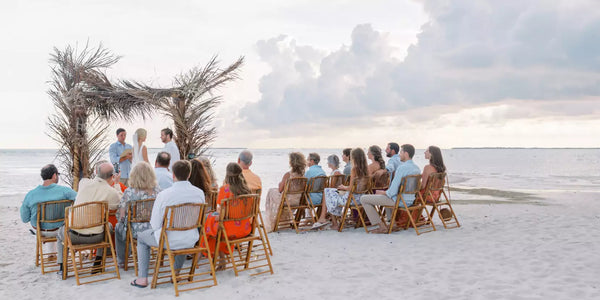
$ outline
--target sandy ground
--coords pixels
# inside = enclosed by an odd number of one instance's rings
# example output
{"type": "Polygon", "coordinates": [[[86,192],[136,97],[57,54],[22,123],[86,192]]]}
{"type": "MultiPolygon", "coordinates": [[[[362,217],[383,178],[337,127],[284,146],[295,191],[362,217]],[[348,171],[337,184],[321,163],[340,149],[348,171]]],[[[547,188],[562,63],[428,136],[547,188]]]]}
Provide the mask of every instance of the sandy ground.
{"type": "MultiPolygon", "coordinates": [[[[243,273],[236,278],[231,270],[217,273],[218,286],[180,294],[180,299],[318,299],[518,299],[600,299],[600,233],[598,229],[600,206],[599,193],[554,192],[541,195],[540,201],[481,204],[481,200],[469,205],[457,200],[455,209],[463,226],[458,229],[445,230],[437,219],[438,231],[417,236],[412,229],[387,235],[366,234],[362,229],[353,229],[340,233],[332,231],[310,232],[298,235],[291,231],[269,234],[275,254],[272,258],[275,274],[251,277],[243,273]]],[[[156,289],[139,289],[128,285],[134,277],[134,271],[121,272],[121,279],[81,286],[77,286],[73,277],[63,282],[54,274],[43,275],[34,264],[35,237],[27,233],[28,225],[20,221],[17,206],[0,206],[0,240],[4,254],[0,258],[0,299],[71,299],[83,297],[90,299],[124,299],[136,297],[147,299],[175,298],[172,285],[163,285],[156,289]]]]}

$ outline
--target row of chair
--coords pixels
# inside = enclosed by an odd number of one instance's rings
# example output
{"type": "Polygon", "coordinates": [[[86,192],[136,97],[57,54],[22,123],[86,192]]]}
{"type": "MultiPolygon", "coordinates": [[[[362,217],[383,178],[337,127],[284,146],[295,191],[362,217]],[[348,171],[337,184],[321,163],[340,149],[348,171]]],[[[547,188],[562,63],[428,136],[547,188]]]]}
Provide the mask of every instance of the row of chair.
{"type": "MultiPolygon", "coordinates": [[[[159,284],[173,282],[176,296],[181,291],[192,290],[216,285],[215,268],[218,256],[218,245],[214,253],[210,253],[204,227],[207,213],[210,209],[210,204],[190,204],[169,206],[165,212],[159,246],[152,249],[153,257],[152,264],[153,268],[151,288],[155,288],[159,284]],[[169,245],[167,232],[197,229],[200,231],[200,240],[193,248],[172,250],[169,245]],[[174,258],[178,255],[192,255],[192,265],[184,270],[174,270],[174,258]],[[191,288],[179,289],[180,285],[195,285],[191,288]],[[202,259],[206,259],[205,263],[200,263],[202,259]]],[[[114,247],[108,224],[109,212],[106,202],[90,202],[75,206],[71,200],[63,200],[42,203],[38,204],[38,228],[43,223],[65,222],[65,234],[73,229],[84,229],[100,226],[104,227],[104,238],[99,244],[73,245],[67,233],[65,237],[63,252],[63,279],[67,279],[69,271],[73,271],[78,285],[111,279],[120,278],[119,269],[114,256],[114,247]],[[95,265],[76,254],[84,251],[104,249],[101,263],[95,265]],[[107,254],[109,249],[113,257],[109,260],[107,254]],[[92,277],[101,279],[87,280],[92,277]]],[[[236,275],[241,271],[267,267],[267,270],[251,275],[257,275],[273,271],[262,230],[257,230],[259,222],[259,204],[260,196],[256,194],[249,194],[230,199],[224,199],[220,216],[217,243],[224,242],[230,250],[227,259],[226,266],[233,269],[236,275]],[[250,235],[239,239],[228,239],[225,222],[232,222],[250,220],[252,228],[250,235]]],[[[136,222],[148,222],[152,213],[154,198],[129,202],[127,238],[125,254],[131,249],[136,276],[138,272],[136,247],[137,241],[133,238],[131,225],[136,222]]],[[[42,264],[42,273],[49,273],[48,266],[56,270],[57,264],[50,264],[49,253],[43,253],[43,243],[56,242],[56,238],[43,237],[38,229],[36,251],[36,265],[42,264]]],[[[123,269],[127,270],[130,264],[128,255],[123,269]]]]}
{"type": "MultiPolygon", "coordinates": [[[[428,177],[428,181],[423,193],[421,193],[421,175],[414,175],[404,177],[400,186],[396,203],[392,205],[379,207],[378,211],[382,220],[388,227],[388,234],[397,229],[406,229],[412,225],[418,235],[424,232],[435,231],[435,226],[432,220],[433,215],[437,212],[445,228],[452,228],[461,226],[450,203],[448,182],[446,173],[433,173],[428,177]],[[396,217],[402,213],[408,214],[407,223],[395,226],[396,217]],[[415,200],[411,206],[407,205],[404,195],[415,194],[415,200]],[[446,207],[450,214],[440,213],[446,207]],[[430,213],[427,206],[432,206],[430,213]]],[[[308,179],[304,177],[289,178],[285,186],[274,226],[274,232],[284,228],[293,228],[298,234],[301,230],[301,224],[309,225],[317,221],[315,216],[320,214],[321,205],[314,207],[310,193],[323,193],[325,187],[336,187],[345,180],[345,175],[334,175],[329,177],[321,176],[308,179]]],[[[389,187],[390,179],[389,173],[384,172],[379,176],[368,176],[356,178],[350,188],[348,197],[341,216],[341,221],[338,231],[342,232],[347,220],[354,220],[355,227],[361,226],[368,232],[367,222],[362,205],[355,199],[354,194],[374,194],[376,190],[385,190],[389,187]]]]}

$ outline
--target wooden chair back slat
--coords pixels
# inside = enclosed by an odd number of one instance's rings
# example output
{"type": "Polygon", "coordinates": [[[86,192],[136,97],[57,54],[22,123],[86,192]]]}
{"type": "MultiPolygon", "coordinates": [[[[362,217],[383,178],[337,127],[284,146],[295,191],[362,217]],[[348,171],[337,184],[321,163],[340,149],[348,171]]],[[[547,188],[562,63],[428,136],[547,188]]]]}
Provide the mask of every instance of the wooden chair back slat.
{"type": "Polygon", "coordinates": [[[445,172],[440,172],[442,173],[434,173],[430,174],[427,181],[426,188],[427,191],[436,192],[444,190],[446,174],[445,172]]]}
{"type": "Polygon", "coordinates": [[[350,192],[354,194],[364,194],[370,191],[371,182],[371,178],[369,176],[365,176],[363,177],[355,178],[351,187],[351,191],[350,192]]]}
{"type": "Polygon", "coordinates": [[[375,190],[384,190],[388,188],[389,187],[390,179],[390,173],[386,170],[384,168],[373,173],[372,180],[372,189],[375,190]]]}
{"type": "Polygon", "coordinates": [[[304,193],[306,188],[307,182],[307,178],[303,177],[296,177],[294,178],[289,178],[286,183],[284,190],[284,194],[290,195],[293,194],[300,194],[304,193]]]}
{"type": "Polygon", "coordinates": [[[104,225],[107,220],[108,207],[108,203],[103,201],[96,201],[94,202],[88,202],[81,204],[73,206],[67,207],[66,210],[68,215],[69,225],[69,229],[85,229],[104,225]]]}
{"type": "Polygon", "coordinates": [[[322,193],[324,190],[328,185],[328,177],[326,176],[315,176],[317,177],[310,178],[309,182],[308,180],[307,191],[309,193],[322,193]]]}
{"type": "Polygon", "coordinates": [[[205,193],[205,198],[207,205],[208,203],[209,210],[214,211],[216,211],[217,207],[217,200],[219,191],[215,189],[211,189],[208,193],[205,193]]]}
{"type": "Polygon", "coordinates": [[[397,194],[415,194],[419,192],[420,191],[421,175],[417,174],[418,175],[409,175],[402,178],[402,181],[399,189],[399,193],[397,194]]]}
{"type": "Polygon", "coordinates": [[[130,216],[128,222],[136,222],[134,223],[141,222],[139,223],[145,222],[149,222],[152,214],[152,209],[154,204],[155,198],[151,198],[147,199],[130,201],[128,211],[130,216]]]}
{"type": "Polygon", "coordinates": [[[338,186],[343,184],[346,176],[343,174],[339,174],[335,175],[331,175],[329,178],[329,187],[332,188],[337,188],[338,186]]]}
{"type": "Polygon", "coordinates": [[[166,226],[164,227],[165,231],[183,231],[193,229],[202,226],[202,221],[204,218],[204,212],[206,205],[202,203],[185,203],[183,204],[175,205],[167,207],[165,214],[166,218],[165,219],[166,226]]]}
{"type": "Polygon", "coordinates": [[[38,211],[38,228],[44,223],[54,223],[63,222],[65,218],[65,208],[73,205],[74,200],[60,200],[56,201],[50,201],[46,202],[38,203],[37,207],[38,211]]]}
{"type": "Polygon", "coordinates": [[[258,194],[247,194],[243,195],[240,195],[236,197],[222,200],[221,211],[218,217],[224,221],[240,221],[253,218],[257,215],[258,194]]]}

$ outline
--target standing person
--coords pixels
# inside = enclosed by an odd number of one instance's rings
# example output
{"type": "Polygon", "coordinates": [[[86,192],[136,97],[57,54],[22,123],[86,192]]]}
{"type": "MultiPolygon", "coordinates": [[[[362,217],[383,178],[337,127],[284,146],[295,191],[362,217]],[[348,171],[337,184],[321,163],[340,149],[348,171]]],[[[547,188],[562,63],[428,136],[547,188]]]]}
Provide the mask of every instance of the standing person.
{"type": "MultiPolygon", "coordinates": [[[[43,183],[27,193],[20,208],[21,219],[24,223],[29,222],[35,230],[40,230],[43,237],[56,237],[58,232],[57,229],[64,224],[64,222],[46,223],[42,223],[40,228],[36,228],[37,224],[37,207],[38,203],[68,199],[69,200],[75,200],[77,193],[72,189],[68,187],[57,185],[60,175],[56,167],[52,164],[48,164],[41,169],[41,176],[43,183]]],[[[56,252],[56,243],[48,243],[49,247],[48,252],[56,252]]]]}
{"type": "MultiPolygon", "coordinates": [[[[379,214],[375,208],[376,205],[395,205],[402,179],[407,176],[421,174],[419,167],[412,161],[415,151],[414,147],[409,144],[403,144],[399,156],[402,162],[396,170],[392,181],[388,190],[384,191],[379,190],[373,195],[366,195],[361,198],[361,202],[371,224],[378,224],[378,228],[372,231],[374,233],[387,233],[387,226],[380,218],[379,214]]],[[[412,205],[415,199],[415,194],[402,194],[407,206],[412,205]]]]}
{"type": "Polygon", "coordinates": [[[180,154],[179,150],[177,146],[173,140],[173,132],[170,128],[166,128],[161,130],[161,140],[165,145],[163,149],[163,151],[167,152],[170,154],[171,158],[170,162],[169,169],[172,169],[174,163],[180,160],[180,154]]]}
{"type": "Polygon", "coordinates": [[[155,172],[158,184],[161,190],[164,190],[172,186],[173,182],[173,178],[172,174],[168,169],[170,162],[170,153],[162,151],[158,153],[155,162],[155,172]]]}
{"type": "Polygon", "coordinates": [[[144,143],[146,140],[147,135],[147,131],[142,128],[138,128],[135,132],[133,136],[133,147],[132,166],[135,166],[139,162],[144,161],[149,163],[146,145],[144,143]]]}
{"type": "MultiPolygon", "coordinates": [[[[307,160],[307,166],[309,167],[304,176],[309,180],[314,177],[321,176],[327,176],[326,174],[320,165],[318,165],[320,161],[320,156],[316,153],[309,153],[307,160]]],[[[313,205],[320,205],[322,201],[323,195],[322,193],[310,193],[310,199],[313,205]]]]}
{"type": "MultiPolygon", "coordinates": [[[[173,177],[174,181],[173,186],[159,193],[156,198],[153,208],[150,223],[151,229],[146,230],[138,233],[138,242],[137,246],[138,256],[139,277],[130,283],[133,286],[143,288],[148,285],[148,273],[150,254],[150,247],[157,247],[160,240],[165,210],[169,206],[187,203],[205,203],[204,192],[200,189],[192,185],[188,180],[191,173],[191,166],[190,162],[183,160],[179,160],[173,166],[173,177]]],[[[169,247],[172,249],[183,249],[193,247],[199,239],[199,231],[195,229],[183,231],[173,231],[168,233],[169,241],[169,247]]],[[[175,269],[180,270],[185,260],[186,255],[179,255],[175,257],[175,269]]]]}
{"type": "Polygon", "coordinates": [[[109,152],[110,160],[114,167],[118,166],[118,170],[114,170],[118,173],[120,172],[120,180],[123,184],[127,185],[129,174],[131,169],[132,157],[132,146],[125,143],[126,135],[126,131],[122,128],[118,128],[116,132],[117,138],[117,142],[111,144],[109,148],[109,152]]]}
{"type": "Polygon", "coordinates": [[[343,170],[343,174],[347,177],[351,175],[352,164],[350,156],[352,148],[344,148],[342,154],[342,160],[346,163],[344,168],[343,170]]]}
{"type": "Polygon", "coordinates": [[[400,148],[398,144],[393,142],[389,142],[385,150],[387,158],[390,158],[386,166],[386,168],[391,174],[395,174],[395,171],[402,162],[399,156],[399,152],[400,148]]]}
{"type": "Polygon", "coordinates": [[[255,191],[259,189],[262,189],[262,185],[260,177],[251,171],[249,168],[252,165],[253,155],[249,150],[243,150],[238,157],[238,163],[242,169],[242,174],[245,179],[247,184],[251,191],[255,191]]]}

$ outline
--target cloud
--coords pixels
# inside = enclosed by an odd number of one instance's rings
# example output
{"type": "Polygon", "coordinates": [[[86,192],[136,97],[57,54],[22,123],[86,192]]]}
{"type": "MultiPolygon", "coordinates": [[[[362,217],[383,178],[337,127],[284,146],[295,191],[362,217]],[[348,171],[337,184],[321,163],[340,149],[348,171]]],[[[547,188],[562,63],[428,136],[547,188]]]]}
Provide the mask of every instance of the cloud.
{"type": "MultiPolygon", "coordinates": [[[[442,106],[446,109],[500,102],[508,99],[539,103],[576,100],[581,98],[600,96],[600,14],[594,1],[424,1],[423,4],[431,20],[423,25],[416,44],[412,45],[403,61],[394,58],[394,47],[386,33],[376,31],[370,24],[362,24],[355,27],[351,34],[351,43],[329,53],[310,46],[300,46],[291,37],[281,36],[257,42],[258,55],[272,70],[260,80],[261,99],[243,107],[240,114],[249,124],[259,128],[269,127],[275,135],[279,127],[319,122],[323,124],[342,123],[369,117],[399,115],[415,109],[442,106]]],[[[544,104],[539,113],[550,115],[576,115],[582,112],[579,106],[544,104]]],[[[512,113],[512,110],[481,117],[497,121],[514,116],[526,117],[532,113],[512,113]]]]}

